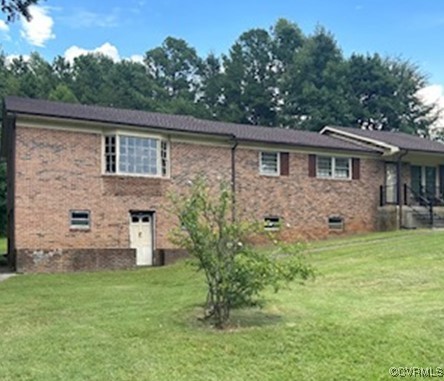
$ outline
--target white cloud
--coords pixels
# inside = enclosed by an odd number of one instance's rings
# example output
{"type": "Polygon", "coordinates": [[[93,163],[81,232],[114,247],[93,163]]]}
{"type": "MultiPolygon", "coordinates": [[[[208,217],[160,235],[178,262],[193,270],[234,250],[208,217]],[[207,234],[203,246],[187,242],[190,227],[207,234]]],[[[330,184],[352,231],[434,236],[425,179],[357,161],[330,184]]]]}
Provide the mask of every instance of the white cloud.
{"type": "Polygon", "coordinates": [[[434,84],[426,87],[418,91],[418,94],[425,104],[430,105],[436,105],[438,110],[443,110],[439,119],[435,124],[436,127],[444,127],[444,86],[439,84],[434,84]]]}
{"type": "Polygon", "coordinates": [[[115,62],[119,62],[122,59],[143,64],[144,56],[139,54],[134,54],[127,58],[126,57],[122,58],[121,57],[117,48],[117,47],[108,42],[106,42],[99,47],[92,49],[87,49],[74,45],[67,49],[64,54],[64,58],[71,63],[73,63],[74,59],[82,55],[93,54],[101,54],[110,58],[115,62]]]}
{"type": "Polygon", "coordinates": [[[12,55],[7,55],[5,58],[5,62],[6,66],[10,66],[13,62],[15,59],[19,59],[21,57],[25,62],[29,61],[30,57],[29,55],[22,55],[10,54],[12,55]]]}
{"type": "Polygon", "coordinates": [[[29,22],[23,17],[21,17],[21,36],[26,39],[29,44],[40,47],[44,47],[46,42],[51,39],[55,38],[53,31],[54,22],[51,16],[49,16],[47,7],[43,7],[33,5],[29,7],[29,11],[32,18],[29,22]]]}
{"type": "Polygon", "coordinates": [[[8,41],[10,41],[11,40],[11,36],[9,34],[10,29],[8,24],[3,20],[0,19],[0,35],[1,39],[8,41]]]}
{"type": "Polygon", "coordinates": [[[4,32],[8,32],[9,31],[9,27],[4,20],[0,20],[0,31],[4,32]]]}
{"type": "Polygon", "coordinates": [[[144,56],[142,55],[136,54],[131,55],[128,59],[128,60],[135,62],[144,64],[142,63],[144,63],[144,56]]]}
{"type": "Polygon", "coordinates": [[[78,47],[79,46],[72,46],[65,51],[64,56],[66,60],[72,63],[76,57],[83,55],[92,54],[102,54],[110,58],[114,61],[120,61],[120,56],[117,48],[113,45],[107,42],[102,45],[94,49],[90,50],[78,47]]]}

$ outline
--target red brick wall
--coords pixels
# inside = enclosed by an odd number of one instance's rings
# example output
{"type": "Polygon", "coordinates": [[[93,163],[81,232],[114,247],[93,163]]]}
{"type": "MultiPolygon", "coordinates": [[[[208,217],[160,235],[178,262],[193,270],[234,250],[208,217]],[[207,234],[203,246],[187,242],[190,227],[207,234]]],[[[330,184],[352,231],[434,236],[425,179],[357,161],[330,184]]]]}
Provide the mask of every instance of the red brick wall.
{"type": "Polygon", "coordinates": [[[16,172],[16,249],[93,248],[127,248],[129,244],[129,210],[149,210],[156,211],[156,247],[170,247],[168,240],[168,233],[173,223],[170,215],[167,210],[167,193],[172,190],[180,191],[189,187],[188,182],[199,173],[206,173],[210,183],[215,184],[222,179],[229,180],[231,165],[230,148],[222,148],[214,146],[177,143],[171,145],[171,179],[158,179],[138,177],[107,176],[101,175],[101,139],[99,135],[43,129],[17,127],[16,172]],[[87,209],[91,211],[92,228],[88,231],[70,231],[69,222],[69,209],[87,209]]]}
{"type": "MultiPolygon", "coordinates": [[[[15,212],[16,250],[91,249],[116,248],[129,248],[129,210],[150,210],[156,212],[156,248],[172,249],[173,245],[168,240],[168,234],[175,222],[167,211],[167,193],[171,191],[179,192],[187,189],[189,181],[200,173],[205,174],[211,184],[216,185],[222,180],[231,181],[231,148],[197,144],[171,143],[171,179],[164,179],[106,176],[101,174],[102,160],[101,135],[22,127],[18,124],[16,146],[16,191],[15,212]],[[87,209],[91,211],[92,228],[88,231],[69,231],[69,209],[87,209]]],[[[361,159],[360,180],[345,181],[308,178],[308,154],[290,153],[290,176],[268,177],[259,175],[258,151],[239,147],[236,154],[237,207],[239,217],[262,219],[267,214],[282,216],[286,226],[284,239],[295,240],[301,238],[322,238],[329,234],[327,220],[329,215],[342,215],[345,219],[345,233],[374,230],[380,186],[383,182],[383,163],[372,159],[361,159]]]]}
{"type": "Polygon", "coordinates": [[[21,273],[32,272],[46,273],[59,272],[69,272],[95,270],[128,269],[135,266],[136,249],[83,249],[78,249],[33,250],[26,249],[17,251],[16,271],[21,273]]]}

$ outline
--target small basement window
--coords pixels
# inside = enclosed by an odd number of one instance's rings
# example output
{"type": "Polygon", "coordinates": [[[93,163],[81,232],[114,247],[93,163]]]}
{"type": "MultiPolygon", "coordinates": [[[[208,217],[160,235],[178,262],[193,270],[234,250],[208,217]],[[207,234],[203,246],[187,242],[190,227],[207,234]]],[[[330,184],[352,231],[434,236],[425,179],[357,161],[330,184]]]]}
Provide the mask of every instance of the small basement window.
{"type": "Polygon", "coordinates": [[[70,228],[73,229],[78,229],[85,230],[90,229],[91,224],[90,223],[90,211],[88,210],[71,210],[70,213],[70,228]]]}
{"type": "Polygon", "coordinates": [[[328,225],[330,230],[341,231],[344,229],[344,221],[343,217],[337,216],[330,216],[328,219],[328,225]]]}
{"type": "Polygon", "coordinates": [[[275,216],[264,217],[264,229],[268,231],[276,231],[280,229],[280,218],[275,216]]]}

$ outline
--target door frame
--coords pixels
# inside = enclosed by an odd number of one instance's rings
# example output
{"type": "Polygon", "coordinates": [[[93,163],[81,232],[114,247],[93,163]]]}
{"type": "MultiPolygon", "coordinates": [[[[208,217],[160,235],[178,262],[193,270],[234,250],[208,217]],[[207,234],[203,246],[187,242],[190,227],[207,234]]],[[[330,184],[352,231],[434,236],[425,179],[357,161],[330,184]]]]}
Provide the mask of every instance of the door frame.
{"type": "Polygon", "coordinates": [[[387,204],[394,205],[398,205],[398,197],[399,199],[398,192],[398,186],[399,188],[398,182],[399,174],[398,176],[399,167],[397,162],[391,161],[385,161],[384,164],[384,176],[385,192],[384,197],[385,195],[385,203],[387,204]],[[393,185],[393,189],[391,192],[393,197],[393,201],[387,202],[388,196],[388,188],[389,184],[387,184],[387,171],[389,166],[393,166],[394,168],[395,182],[393,185]]]}
{"type": "MultiPolygon", "coordinates": [[[[127,229],[129,246],[131,246],[131,235],[130,230],[131,228],[132,218],[131,218],[133,214],[146,214],[150,215],[151,227],[151,240],[152,262],[152,267],[154,264],[154,259],[155,257],[154,253],[156,249],[157,242],[156,241],[156,211],[154,210],[130,209],[128,214],[128,218],[129,224],[127,229]]],[[[137,265],[137,256],[136,258],[136,267],[137,265]]]]}

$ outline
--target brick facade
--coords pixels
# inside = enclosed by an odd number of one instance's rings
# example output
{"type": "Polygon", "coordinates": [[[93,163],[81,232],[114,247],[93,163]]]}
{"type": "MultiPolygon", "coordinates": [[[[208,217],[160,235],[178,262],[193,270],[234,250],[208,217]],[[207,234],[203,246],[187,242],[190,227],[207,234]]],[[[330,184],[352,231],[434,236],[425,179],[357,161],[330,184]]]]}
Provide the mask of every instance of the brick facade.
{"type": "MultiPolygon", "coordinates": [[[[15,221],[16,252],[23,250],[94,249],[111,248],[125,249],[129,247],[129,210],[153,211],[156,213],[155,240],[155,248],[172,249],[168,239],[169,230],[176,223],[168,211],[167,195],[171,190],[179,191],[189,186],[188,181],[193,179],[198,173],[204,173],[213,185],[222,180],[229,180],[231,167],[230,148],[205,145],[179,143],[171,144],[171,179],[166,179],[102,175],[102,146],[101,135],[97,134],[61,131],[51,129],[25,128],[18,125],[16,131],[15,221]],[[90,210],[92,225],[88,231],[69,230],[69,211],[73,209],[90,210]]],[[[172,262],[167,255],[176,256],[175,252],[167,251],[166,263],[172,262]]],[[[21,266],[22,271],[28,271],[25,267],[21,266]]]]}
{"type": "MultiPolygon", "coordinates": [[[[159,264],[159,249],[164,253],[165,263],[170,263],[180,254],[168,240],[168,232],[177,223],[168,211],[168,192],[182,192],[197,174],[204,173],[210,184],[216,185],[222,180],[231,181],[231,144],[220,144],[172,142],[170,146],[171,172],[170,179],[102,175],[102,138],[100,134],[22,127],[18,123],[16,128],[15,177],[15,246],[17,254],[17,270],[22,271],[68,271],[112,267],[111,262],[121,263],[118,267],[134,267],[134,256],[128,255],[129,241],[129,210],[155,211],[155,264],[159,264]],[[91,229],[84,231],[70,231],[68,214],[71,209],[89,210],[91,214],[91,229]],[[51,269],[51,256],[56,259],[51,269]],[[77,252],[80,259],[74,259],[77,252]]],[[[344,218],[344,233],[371,231],[375,229],[380,186],[384,178],[384,163],[378,159],[360,158],[360,180],[331,180],[308,177],[308,153],[290,152],[289,157],[289,175],[275,177],[259,175],[259,150],[240,146],[236,149],[236,201],[238,218],[262,219],[268,215],[280,216],[284,222],[283,238],[290,241],[323,238],[329,235],[328,216],[340,216],[344,218]]]]}
{"type": "Polygon", "coordinates": [[[280,176],[276,177],[260,175],[258,171],[259,161],[258,151],[242,150],[237,154],[237,195],[238,215],[242,218],[252,216],[256,219],[260,220],[267,216],[280,216],[283,220],[283,238],[292,241],[300,239],[315,239],[324,238],[331,234],[338,234],[328,228],[328,217],[333,216],[339,216],[344,218],[344,233],[366,232],[375,230],[376,222],[376,213],[379,200],[378,191],[384,177],[384,172],[383,162],[375,159],[360,159],[360,180],[344,180],[322,179],[308,176],[308,155],[301,153],[290,153],[289,162],[290,171],[288,176],[280,176]]]}

